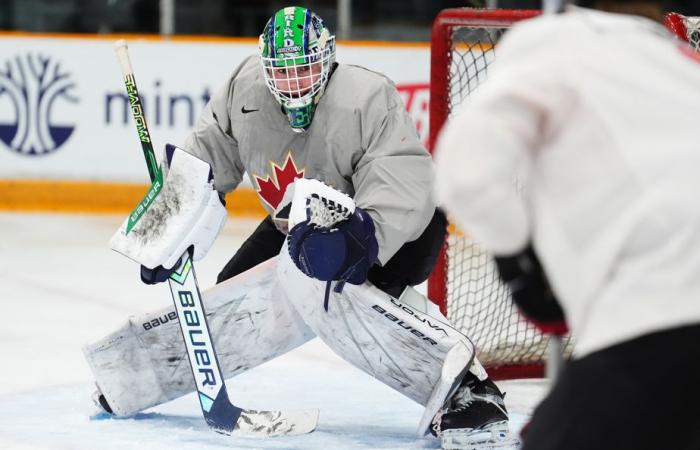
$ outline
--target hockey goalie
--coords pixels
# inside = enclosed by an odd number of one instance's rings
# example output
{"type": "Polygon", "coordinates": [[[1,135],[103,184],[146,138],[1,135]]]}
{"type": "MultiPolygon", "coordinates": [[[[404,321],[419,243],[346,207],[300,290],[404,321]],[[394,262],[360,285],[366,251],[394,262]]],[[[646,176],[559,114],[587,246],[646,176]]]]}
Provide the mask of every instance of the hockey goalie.
{"type": "MultiPolygon", "coordinates": [[[[317,336],[343,359],[425,407],[417,433],[438,435],[445,449],[514,449],[519,442],[510,435],[503,395],[474,356],[473,344],[442,316],[434,305],[412,287],[426,280],[436,260],[446,234],[446,219],[432,198],[434,180],[432,158],[424,148],[392,82],[380,74],[358,66],[338,64],[335,60],[335,40],[321,19],[307,8],[287,7],[273,14],[260,37],[260,53],[244,60],[208,104],[182,149],[169,146],[163,159],[164,187],[137,221],[127,220],[111,241],[112,248],[141,264],[141,279],[148,284],[168,280],[181,255],[189,251],[195,261],[205,256],[223,225],[225,214],[221,199],[248,176],[268,214],[220,272],[216,285],[201,293],[224,377],[231,378],[295,348],[317,336]]],[[[174,308],[167,308],[133,318],[99,341],[85,347],[85,354],[97,382],[96,403],[109,414],[128,416],[191,392],[194,387],[174,308]]]]}

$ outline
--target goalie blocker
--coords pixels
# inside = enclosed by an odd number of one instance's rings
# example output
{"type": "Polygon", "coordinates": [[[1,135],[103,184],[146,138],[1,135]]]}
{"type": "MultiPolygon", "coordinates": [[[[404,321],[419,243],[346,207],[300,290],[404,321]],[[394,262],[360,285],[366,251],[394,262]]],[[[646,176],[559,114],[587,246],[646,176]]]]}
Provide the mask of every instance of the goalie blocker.
{"type": "MultiPolygon", "coordinates": [[[[183,254],[189,250],[195,262],[205,256],[224,225],[227,215],[223,202],[212,183],[213,176],[209,164],[177,147],[168,144],[165,149],[162,167],[163,175],[162,188],[148,204],[148,195],[128,217],[110,241],[111,248],[142,265],[142,281],[149,283],[166,281],[183,254]]],[[[156,179],[154,187],[160,182],[156,179]]]]}

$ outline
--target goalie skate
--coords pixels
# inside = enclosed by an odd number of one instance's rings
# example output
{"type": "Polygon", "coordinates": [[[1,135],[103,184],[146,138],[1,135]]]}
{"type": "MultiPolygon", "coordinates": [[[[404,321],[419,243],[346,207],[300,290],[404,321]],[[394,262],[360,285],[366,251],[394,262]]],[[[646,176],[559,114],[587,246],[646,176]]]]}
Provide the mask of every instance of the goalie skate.
{"type": "Polygon", "coordinates": [[[502,422],[489,424],[479,429],[457,429],[447,430],[441,434],[441,442],[443,450],[516,450],[520,444],[518,440],[509,436],[508,423],[504,421],[502,422]]]}
{"type": "Polygon", "coordinates": [[[503,399],[503,395],[495,384],[489,379],[480,381],[469,372],[457,392],[448,403],[446,408],[438,413],[433,421],[433,431],[441,438],[442,450],[516,450],[520,442],[510,436],[507,413],[503,399]]]}

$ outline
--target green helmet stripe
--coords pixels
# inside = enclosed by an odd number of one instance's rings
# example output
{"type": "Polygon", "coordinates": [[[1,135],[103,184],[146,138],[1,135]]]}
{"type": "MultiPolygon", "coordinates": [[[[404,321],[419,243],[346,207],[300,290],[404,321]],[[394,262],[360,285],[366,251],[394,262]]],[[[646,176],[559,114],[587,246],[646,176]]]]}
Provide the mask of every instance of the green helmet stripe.
{"type": "Polygon", "coordinates": [[[272,57],[277,58],[284,58],[279,65],[284,66],[306,63],[304,56],[307,54],[308,46],[305,32],[307,29],[306,25],[307,9],[298,7],[283,8],[275,14],[274,23],[274,38],[272,42],[274,46],[272,57]]]}

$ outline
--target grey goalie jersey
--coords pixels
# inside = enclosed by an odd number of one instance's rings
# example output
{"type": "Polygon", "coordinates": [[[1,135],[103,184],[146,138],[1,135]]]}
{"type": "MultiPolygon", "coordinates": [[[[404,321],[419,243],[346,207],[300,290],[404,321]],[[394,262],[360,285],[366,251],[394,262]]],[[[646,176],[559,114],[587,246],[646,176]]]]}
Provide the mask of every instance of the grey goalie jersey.
{"type": "Polygon", "coordinates": [[[213,165],[216,189],[225,194],[235,189],[247,173],[262,205],[271,214],[278,205],[288,185],[299,177],[317,179],[353,197],[358,206],[368,211],[375,223],[379,248],[379,260],[384,265],[405,242],[418,238],[430,220],[436,206],[432,195],[433,177],[432,158],[420,142],[415,127],[391,81],[382,75],[358,66],[338,64],[317,107],[312,124],[304,133],[293,132],[279,105],[266,86],[258,56],[250,56],[236,69],[224,87],[213,96],[184,145],[185,149],[213,165]]]}

